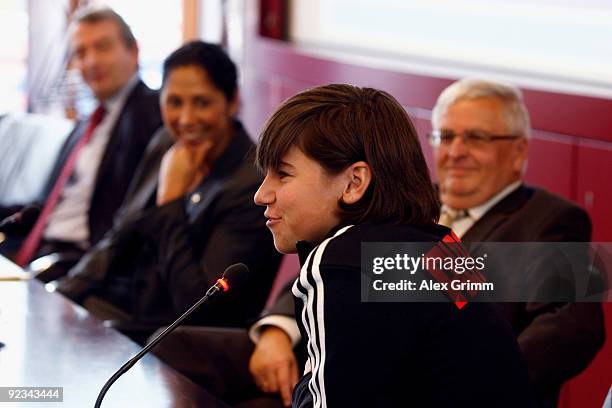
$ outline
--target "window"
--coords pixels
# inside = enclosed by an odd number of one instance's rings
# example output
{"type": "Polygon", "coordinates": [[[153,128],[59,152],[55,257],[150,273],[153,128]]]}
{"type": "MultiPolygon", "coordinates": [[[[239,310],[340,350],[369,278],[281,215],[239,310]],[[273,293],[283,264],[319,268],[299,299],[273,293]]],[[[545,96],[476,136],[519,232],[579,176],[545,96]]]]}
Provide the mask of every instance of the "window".
{"type": "Polygon", "coordinates": [[[389,0],[361,0],[307,1],[293,0],[291,6],[290,38],[293,42],[338,54],[338,50],[345,51],[347,56],[372,58],[372,63],[397,64],[418,73],[447,77],[457,77],[469,75],[490,76],[535,88],[608,97],[612,95],[612,2],[604,0],[389,0]]]}
{"type": "Polygon", "coordinates": [[[28,29],[27,0],[0,0],[0,39],[10,39],[10,41],[3,40],[0,49],[0,114],[7,112],[17,112],[26,110],[26,71],[28,40],[28,29]]]}

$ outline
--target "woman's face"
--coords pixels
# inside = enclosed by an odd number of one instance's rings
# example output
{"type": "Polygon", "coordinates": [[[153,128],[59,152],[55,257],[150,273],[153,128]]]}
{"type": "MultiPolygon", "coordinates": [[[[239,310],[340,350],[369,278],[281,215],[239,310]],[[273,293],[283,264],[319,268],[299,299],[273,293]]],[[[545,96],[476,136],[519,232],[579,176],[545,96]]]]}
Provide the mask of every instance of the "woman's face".
{"type": "Polygon", "coordinates": [[[177,143],[184,143],[190,145],[197,145],[207,140],[213,142],[213,151],[218,147],[224,147],[232,136],[232,120],[237,108],[237,98],[229,102],[224,93],[211,82],[205,70],[195,65],[176,67],[169,72],[161,92],[160,101],[161,110],[164,123],[177,143]]]}
{"type": "Polygon", "coordinates": [[[277,170],[268,169],[266,176],[254,198],[256,204],[267,207],[265,213],[268,227],[272,232],[276,249],[282,253],[292,253],[296,252],[295,242],[303,240],[316,244],[320,243],[328,232],[340,222],[338,202],[350,180],[344,172],[334,176],[327,175],[321,165],[308,157],[298,147],[292,147],[285,156],[277,170]]]}

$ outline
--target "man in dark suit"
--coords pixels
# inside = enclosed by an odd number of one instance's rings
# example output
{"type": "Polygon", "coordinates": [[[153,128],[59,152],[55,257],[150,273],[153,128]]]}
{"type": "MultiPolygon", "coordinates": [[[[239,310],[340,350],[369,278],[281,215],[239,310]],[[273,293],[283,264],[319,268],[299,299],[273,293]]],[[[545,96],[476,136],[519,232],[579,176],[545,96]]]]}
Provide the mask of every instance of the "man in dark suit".
{"type": "MultiPolygon", "coordinates": [[[[542,190],[523,185],[521,179],[526,162],[530,131],[529,118],[519,90],[513,87],[491,82],[466,79],[453,84],[440,95],[432,114],[433,130],[430,140],[434,148],[442,206],[441,222],[450,227],[466,242],[584,242],[590,240],[591,227],[588,215],[581,209],[568,201],[542,190]]],[[[203,330],[191,333],[186,329],[177,334],[176,340],[185,347],[180,351],[174,342],[165,344],[155,352],[163,359],[222,395],[226,391],[233,399],[232,390],[245,390],[243,396],[254,396],[253,382],[265,393],[280,393],[284,405],[289,405],[292,388],[298,378],[299,364],[292,348],[301,340],[293,316],[292,296],[288,286],[271,309],[265,312],[250,330],[251,344],[246,332],[236,332],[215,344],[212,340],[205,341],[203,330]],[[250,363],[235,360],[223,365],[234,367],[230,388],[224,386],[228,381],[219,374],[225,372],[211,360],[195,363],[184,358],[183,354],[197,348],[200,343],[210,348],[207,354],[217,353],[224,356],[245,355],[227,349],[229,345],[251,351],[250,363]],[[237,385],[239,377],[243,379],[243,385],[237,385]]],[[[532,381],[542,407],[555,407],[560,385],[586,367],[603,344],[604,334],[601,305],[596,303],[517,302],[500,305],[517,335],[532,381]]],[[[529,287],[537,287],[546,276],[528,261],[503,272],[510,274],[524,270],[529,287]]]]}
{"type": "Polygon", "coordinates": [[[71,31],[71,46],[76,66],[98,102],[98,106],[91,118],[78,125],[66,141],[50,176],[45,195],[45,204],[40,215],[27,236],[15,258],[21,265],[27,265],[32,259],[53,252],[71,252],[79,256],[89,247],[99,241],[112,224],[113,218],[122,201],[135,170],[152,135],[161,124],[157,92],[150,90],[138,77],[138,46],[130,28],[120,16],[110,9],[86,9],[75,16],[71,31]]]}
{"type": "MultiPolygon", "coordinates": [[[[474,79],[464,79],[452,84],[440,95],[432,113],[433,130],[430,137],[434,151],[441,200],[443,204],[440,222],[450,227],[466,242],[589,242],[591,235],[590,220],[585,211],[573,204],[544,190],[526,186],[520,181],[526,164],[530,133],[529,117],[519,90],[511,86],[493,82],[474,79]]],[[[505,303],[501,305],[516,334],[527,364],[531,378],[543,406],[555,406],[559,388],[562,383],[584,369],[591,361],[603,343],[604,337],[602,306],[596,303],[575,303],[547,302],[540,298],[538,302],[505,303]]],[[[513,267],[502,271],[508,279],[519,274],[527,281],[527,290],[535,292],[545,285],[545,279],[556,279],[533,258],[514,261],[513,267]]]]}

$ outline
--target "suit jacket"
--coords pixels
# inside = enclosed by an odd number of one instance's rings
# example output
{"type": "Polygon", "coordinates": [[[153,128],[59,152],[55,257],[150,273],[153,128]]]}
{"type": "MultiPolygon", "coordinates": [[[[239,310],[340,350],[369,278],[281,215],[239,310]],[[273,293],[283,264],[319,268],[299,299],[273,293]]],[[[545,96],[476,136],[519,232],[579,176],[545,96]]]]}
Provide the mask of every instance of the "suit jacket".
{"type": "MultiPolygon", "coordinates": [[[[98,242],[112,225],[114,216],[122,202],[135,171],[153,134],[161,125],[161,119],[158,92],[150,89],[140,80],[129,95],[113,129],[98,169],[88,214],[88,219],[90,234],[89,240],[92,245],[98,242]]],[[[54,185],[65,162],[78,141],[84,134],[89,123],[85,122],[79,124],[68,138],[59,154],[58,159],[50,175],[45,191],[46,198],[54,185]]]]}
{"type": "Polygon", "coordinates": [[[91,248],[82,256],[80,260],[69,272],[67,277],[60,280],[58,290],[73,300],[78,302],[88,295],[91,289],[103,282],[118,249],[118,242],[116,238],[121,232],[122,227],[140,216],[144,210],[155,206],[155,200],[159,169],[163,155],[172,146],[173,141],[166,128],[162,127],[156,132],[148,146],[126,194],[125,201],[117,212],[113,226],[97,244],[91,248]]]}
{"type": "MultiPolygon", "coordinates": [[[[503,303],[501,307],[512,325],[526,360],[531,379],[540,393],[554,392],[563,382],[580,372],[588,365],[604,342],[603,312],[600,303],[503,303]]],[[[591,235],[591,226],[589,218],[585,211],[564,199],[537,188],[522,186],[494,206],[467,231],[461,239],[466,242],[589,242],[591,235]]],[[[538,271],[533,269],[527,273],[536,275],[538,271]]],[[[534,277],[540,281],[545,277],[539,276],[534,277]]]]}
{"type": "MultiPolygon", "coordinates": [[[[58,290],[76,300],[81,300],[90,295],[98,296],[120,307],[129,313],[137,323],[163,325],[173,320],[199,299],[229,265],[239,262],[245,263],[251,270],[244,288],[236,288],[218,300],[202,307],[191,323],[226,326],[245,326],[247,321],[257,315],[263,306],[281,257],[273,247],[271,235],[265,226],[264,209],[253,204],[253,196],[262,179],[254,167],[253,144],[237,121],[235,135],[224,153],[214,164],[209,174],[192,194],[159,207],[152,206],[143,210],[121,215],[118,226],[108,239],[108,252],[104,255],[82,260],[58,286],[58,290]]],[[[144,182],[141,189],[136,188],[130,192],[132,197],[145,196],[151,184],[144,182]]],[[[142,171],[143,176],[152,172],[142,171]]]]}

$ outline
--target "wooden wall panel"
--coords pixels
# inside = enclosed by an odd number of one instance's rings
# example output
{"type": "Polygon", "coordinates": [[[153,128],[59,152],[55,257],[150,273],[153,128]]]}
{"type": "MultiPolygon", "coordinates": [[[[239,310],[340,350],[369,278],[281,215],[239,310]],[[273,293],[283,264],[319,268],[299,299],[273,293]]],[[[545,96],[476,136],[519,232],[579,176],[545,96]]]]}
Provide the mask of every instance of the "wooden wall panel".
{"type": "Polygon", "coordinates": [[[612,303],[608,302],[603,304],[607,339],[605,345],[588,368],[563,386],[561,393],[560,400],[558,408],[603,408],[603,402],[606,398],[606,394],[612,385],[612,347],[610,343],[610,336],[612,336],[612,303]]]}
{"type": "Polygon", "coordinates": [[[525,101],[532,119],[532,126],[537,129],[541,129],[552,132],[612,142],[612,100],[582,96],[564,94],[531,90],[524,90],[525,101]]]}
{"type": "Polygon", "coordinates": [[[532,136],[529,148],[529,156],[527,170],[525,177],[526,182],[533,185],[545,187],[549,191],[576,202],[574,185],[575,141],[573,138],[543,134],[536,131],[532,136]]]}
{"type": "Polygon", "coordinates": [[[586,208],[593,221],[593,241],[612,241],[612,143],[606,143],[581,140],[577,148],[577,201],[586,208]]]}

